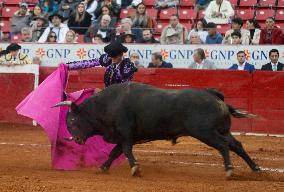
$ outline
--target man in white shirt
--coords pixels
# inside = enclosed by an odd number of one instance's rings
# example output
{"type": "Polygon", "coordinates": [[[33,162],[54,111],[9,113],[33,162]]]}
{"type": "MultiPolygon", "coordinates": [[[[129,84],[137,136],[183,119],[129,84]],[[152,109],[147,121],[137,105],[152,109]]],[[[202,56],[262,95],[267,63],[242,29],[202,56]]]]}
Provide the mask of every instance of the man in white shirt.
{"type": "Polygon", "coordinates": [[[272,49],[272,51],[271,49],[269,53],[269,57],[271,61],[271,62],[264,65],[262,65],[261,70],[272,71],[283,71],[284,69],[284,64],[279,62],[279,51],[276,49],[272,49]]]}
{"type": "Polygon", "coordinates": [[[216,69],[216,67],[213,62],[210,61],[206,59],[205,53],[203,49],[199,48],[195,50],[194,51],[194,52],[193,56],[194,62],[191,63],[189,67],[191,69],[216,69]]]}
{"type": "Polygon", "coordinates": [[[205,12],[205,18],[207,22],[207,23],[212,22],[216,24],[225,24],[229,23],[229,19],[234,16],[234,11],[232,7],[230,2],[226,0],[213,0],[215,1],[211,1],[205,12]]]}
{"type": "Polygon", "coordinates": [[[39,39],[38,42],[41,43],[45,43],[48,37],[48,35],[50,32],[51,31],[55,32],[57,37],[57,43],[63,43],[65,39],[66,34],[69,30],[68,26],[67,25],[62,23],[63,17],[61,15],[54,13],[56,14],[52,14],[54,15],[49,16],[49,20],[51,23],[45,30],[42,35],[39,39]]]}

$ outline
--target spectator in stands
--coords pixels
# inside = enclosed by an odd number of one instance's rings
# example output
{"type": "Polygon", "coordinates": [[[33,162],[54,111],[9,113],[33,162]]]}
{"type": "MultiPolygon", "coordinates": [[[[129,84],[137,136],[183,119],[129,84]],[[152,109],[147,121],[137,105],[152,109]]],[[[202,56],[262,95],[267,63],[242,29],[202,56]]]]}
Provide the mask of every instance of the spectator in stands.
{"type": "Polygon", "coordinates": [[[138,28],[132,28],[132,20],[129,18],[125,18],[121,20],[121,25],[116,28],[116,39],[121,41],[122,42],[123,35],[127,33],[132,33],[135,37],[135,42],[140,42],[142,38],[142,29],[138,28]]]}
{"type": "Polygon", "coordinates": [[[105,15],[109,15],[111,17],[111,21],[109,25],[109,27],[114,28],[115,28],[117,20],[117,17],[113,17],[111,14],[110,8],[109,7],[105,5],[106,6],[102,6],[102,14],[96,19],[94,23],[95,25],[99,25],[103,16],[105,15]]]}
{"type": "Polygon", "coordinates": [[[47,38],[45,42],[48,43],[57,43],[57,36],[55,32],[51,31],[50,31],[47,38]]]}
{"type": "Polygon", "coordinates": [[[241,33],[241,37],[242,37],[241,41],[243,45],[249,45],[250,43],[250,32],[247,30],[242,28],[243,24],[243,20],[240,18],[234,18],[232,21],[231,29],[226,32],[223,40],[223,44],[232,44],[231,35],[235,30],[239,30],[241,33]]]}
{"type": "Polygon", "coordinates": [[[108,15],[104,15],[101,20],[100,25],[93,25],[90,27],[89,28],[84,37],[84,42],[88,43],[92,42],[92,40],[97,34],[101,34],[104,42],[106,43],[111,41],[111,40],[115,39],[115,35],[116,31],[113,29],[109,27],[111,19],[112,18],[108,15]]]}
{"type": "Polygon", "coordinates": [[[118,5],[120,5],[120,7],[124,9],[126,8],[137,7],[138,4],[143,2],[141,1],[143,0],[117,0],[118,5]]]}
{"type": "Polygon", "coordinates": [[[115,0],[98,0],[98,5],[95,11],[95,14],[96,18],[100,17],[100,16],[102,13],[102,8],[104,5],[108,6],[111,11],[110,15],[118,18],[119,17],[120,9],[119,5],[117,4],[115,0]]]}
{"type": "Polygon", "coordinates": [[[11,32],[15,34],[17,34],[21,33],[21,29],[25,27],[29,27],[30,19],[30,15],[28,11],[28,4],[26,3],[20,3],[19,6],[19,10],[15,12],[11,19],[11,32]]]}
{"type": "Polygon", "coordinates": [[[123,36],[122,42],[125,43],[135,43],[135,36],[131,33],[125,33],[123,36]]]}
{"type": "Polygon", "coordinates": [[[66,34],[65,38],[64,43],[70,44],[77,43],[76,40],[76,36],[77,38],[76,34],[73,30],[69,30],[66,34]]]}
{"type": "Polygon", "coordinates": [[[152,18],[147,14],[146,10],[146,6],[142,3],[140,3],[136,8],[136,12],[131,18],[133,23],[132,26],[134,28],[153,28],[154,26],[152,18]]]}
{"type": "Polygon", "coordinates": [[[188,38],[189,38],[187,42],[189,44],[202,44],[202,41],[200,37],[198,32],[192,32],[188,38]]]}
{"type": "Polygon", "coordinates": [[[166,63],[168,62],[163,61],[163,58],[160,52],[154,52],[152,55],[152,61],[153,62],[149,63],[148,68],[173,68],[173,65],[170,63],[166,63]]]}
{"type": "Polygon", "coordinates": [[[28,57],[27,55],[20,52],[21,48],[21,46],[15,43],[11,43],[13,44],[8,45],[6,49],[6,50],[1,51],[0,56],[1,54],[0,60],[0,64],[2,64],[10,66],[22,64],[31,64],[32,62],[28,57]]]}
{"type": "Polygon", "coordinates": [[[57,38],[57,42],[59,43],[63,43],[65,39],[66,34],[69,29],[66,25],[62,23],[63,18],[62,17],[62,16],[56,13],[50,16],[49,15],[49,20],[51,23],[45,30],[44,32],[38,41],[39,43],[43,43],[46,42],[49,32],[52,31],[56,33],[57,38]]]}
{"type": "Polygon", "coordinates": [[[183,44],[187,35],[187,31],[185,27],[181,24],[179,22],[178,16],[176,15],[172,15],[170,18],[170,24],[166,26],[165,27],[162,32],[161,37],[161,44],[167,44],[171,43],[172,45],[173,40],[172,36],[174,35],[176,40],[175,44],[183,44]]]}
{"type": "Polygon", "coordinates": [[[261,28],[260,26],[255,19],[250,19],[248,20],[247,20],[246,24],[246,28],[249,30],[250,34],[250,44],[254,45],[258,45],[259,44],[260,36],[260,32],[261,32],[260,28],[261,28]]]}
{"type": "Polygon", "coordinates": [[[10,32],[4,31],[2,32],[0,32],[1,33],[1,37],[0,42],[2,43],[6,42],[10,42],[11,40],[11,36],[10,32]]]}
{"type": "Polygon", "coordinates": [[[68,27],[74,31],[78,34],[82,35],[86,33],[91,24],[91,20],[92,16],[85,10],[85,6],[83,3],[79,3],[76,8],[75,12],[71,15],[68,21],[68,27]]]}
{"type": "Polygon", "coordinates": [[[32,28],[27,27],[23,27],[25,28],[22,28],[21,33],[21,41],[24,42],[32,42],[32,28]]]}
{"type": "Polygon", "coordinates": [[[231,38],[231,43],[229,44],[236,45],[241,45],[242,43],[242,36],[240,31],[239,30],[235,30],[235,32],[234,30],[232,34],[231,32],[231,36],[230,40],[231,38]]]}
{"type": "Polygon", "coordinates": [[[213,62],[210,61],[206,59],[206,56],[204,50],[200,48],[196,49],[195,49],[193,54],[193,58],[194,62],[192,62],[189,66],[190,69],[216,69],[216,67],[213,62]]]}
{"type": "Polygon", "coordinates": [[[62,18],[62,22],[69,19],[71,15],[75,12],[76,8],[76,7],[79,3],[78,0],[62,0],[58,7],[58,9],[57,14],[61,15],[63,19],[62,18]]]}
{"type": "Polygon", "coordinates": [[[97,34],[93,37],[92,42],[92,43],[97,44],[104,44],[103,38],[101,34],[97,34]]]}
{"type": "Polygon", "coordinates": [[[96,20],[95,19],[95,15],[94,13],[96,9],[98,4],[97,0],[83,0],[85,1],[81,1],[85,4],[85,8],[88,13],[92,16],[92,21],[96,20]]]}
{"type": "Polygon", "coordinates": [[[270,17],[269,16],[266,20],[265,25],[266,23],[266,28],[261,30],[259,44],[273,44],[271,45],[279,44],[283,44],[284,42],[283,37],[284,39],[281,29],[279,29],[275,26],[275,22],[274,18],[270,17]]]}
{"type": "Polygon", "coordinates": [[[197,11],[204,9],[207,7],[211,0],[196,0],[195,3],[195,7],[197,11]]]}
{"type": "Polygon", "coordinates": [[[230,2],[226,0],[214,0],[212,1],[211,1],[207,8],[205,12],[205,18],[207,22],[212,22],[216,24],[226,24],[229,22],[230,18],[234,16],[234,11],[230,2]]]}
{"type": "Polygon", "coordinates": [[[238,62],[237,64],[233,64],[229,69],[230,70],[245,70],[251,72],[253,72],[255,70],[254,65],[250,64],[246,61],[246,55],[244,51],[239,51],[237,54],[237,58],[238,62]]]}
{"type": "Polygon", "coordinates": [[[205,19],[199,19],[195,24],[194,29],[191,30],[188,35],[187,40],[189,40],[190,39],[191,33],[196,32],[197,32],[200,38],[201,42],[201,43],[205,43],[207,35],[208,35],[208,31],[206,30],[207,26],[207,23],[205,19]]]}
{"type": "Polygon", "coordinates": [[[36,19],[35,18],[41,17],[48,18],[48,13],[44,12],[43,12],[42,8],[38,5],[35,5],[34,9],[33,7],[33,10],[30,15],[32,21],[36,19]]]}
{"type": "Polygon", "coordinates": [[[37,16],[39,17],[34,17],[34,21],[32,21],[30,25],[31,25],[32,33],[32,42],[38,42],[39,39],[43,33],[48,23],[47,19],[46,18],[42,16],[37,16]]]}
{"type": "Polygon", "coordinates": [[[154,8],[159,9],[165,9],[171,7],[175,7],[179,4],[179,0],[156,0],[155,5],[154,3],[154,8]]]}
{"type": "Polygon", "coordinates": [[[140,64],[140,57],[138,53],[134,52],[133,53],[132,52],[130,56],[130,60],[133,64],[134,62],[135,67],[138,68],[144,68],[144,66],[140,64]]]}
{"type": "Polygon", "coordinates": [[[218,31],[217,33],[216,27],[217,29],[217,25],[215,23],[209,22],[207,25],[208,31],[208,35],[207,35],[205,43],[208,44],[222,44],[223,37],[222,36],[218,31]]]}
{"type": "Polygon", "coordinates": [[[58,9],[58,2],[55,0],[39,0],[39,5],[43,11],[44,12],[45,12],[51,15],[55,13],[58,9]]]}
{"type": "Polygon", "coordinates": [[[284,64],[279,62],[279,51],[277,49],[273,49],[269,51],[269,57],[271,61],[271,62],[268,63],[264,65],[262,65],[261,70],[270,71],[283,71],[284,69],[284,64]]]}
{"type": "Polygon", "coordinates": [[[156,40],[153,36],[152,31],[151,29],[144,29],[142,33],[143,37],[142,41],[138,43],[149,44],[151,44],[160,43],[160,42],[156,40]]]}

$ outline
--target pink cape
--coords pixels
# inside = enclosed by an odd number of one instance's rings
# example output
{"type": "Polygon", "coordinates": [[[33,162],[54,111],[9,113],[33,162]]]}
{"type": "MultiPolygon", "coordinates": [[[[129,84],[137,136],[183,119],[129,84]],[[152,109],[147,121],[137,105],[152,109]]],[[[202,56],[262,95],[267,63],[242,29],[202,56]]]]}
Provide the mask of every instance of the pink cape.
{"type": "MultiPolygon", "coordinates": [[[[85,145],[79,145],[72,141],[68,141],[64,140],[65,137],[69,137],[71,136],[66,127],[66,114],[68,110],[68,107],[64,107],[50,108],[64,99],[64,91],[66,86],[68,71],[67,67],[61,63],[57,70],[47,77],[39,86],[39,87],[29,94],[16,108],[17,113],[31,118],[41,125],[41,126],[46,132],[51,144],[51,151],[52,165],[54,169],[72,170],[77,169],[82,167],[99,166],[108,159],[108,155],[115,145],[105,142],[101,136],[94,136],[88,139],[85,145]]],[[[68,99],[79,104],[94,93],[94,89],[88,89],[75,92],[67,95],[68,99]]],[[[122,155],[114,161],[114,165],[124,161],[126,156],[122,155]]]]}

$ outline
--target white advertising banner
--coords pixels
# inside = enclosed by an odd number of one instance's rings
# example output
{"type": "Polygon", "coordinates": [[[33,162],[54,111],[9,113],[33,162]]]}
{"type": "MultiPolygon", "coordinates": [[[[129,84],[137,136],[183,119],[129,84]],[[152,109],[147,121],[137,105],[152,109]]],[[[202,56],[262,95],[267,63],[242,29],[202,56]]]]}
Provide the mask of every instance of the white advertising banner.
{"type": "MultiPolygon", "coordinates": [[[[130,55],[131,53],[136,52],[140,55],[140,63],[146,67],[151,61],[151,54],[154,52],[161,52],[164,58],[164,60],[173,64],[174,68],[187,68],[193,60],[193,49],[200,48],[204,49],[208,59],[214,62],[217,68],[224,69],[228,68],[237,61],[236,55],[238,51],[245,51],[248,62],[256,66],[254,68],[260,69],[262,65],[269,62],[269,51],[272,49],[278,49],[280,54],[279,62],[284,62],[284,45],[273,45],[261,46],[257,45],[253,46],[217,45],[159,45],[153,44],[149,45],[137,44],[126,44],[129,50],[125,57],[130,55]]],[[[42,61],[42,66],[56,66],[62,62],[66,63],[67,62],[79,60],[85,60],[99,57],[100,55],[104,53],[103,49],[105,45],[83,44],[21,44],[23,53],[27,54],[31,59],[34,57],[39,57],[42,61]]],[[[0,43],[0,49],[5,49],[8,44],[0,43]]]]}

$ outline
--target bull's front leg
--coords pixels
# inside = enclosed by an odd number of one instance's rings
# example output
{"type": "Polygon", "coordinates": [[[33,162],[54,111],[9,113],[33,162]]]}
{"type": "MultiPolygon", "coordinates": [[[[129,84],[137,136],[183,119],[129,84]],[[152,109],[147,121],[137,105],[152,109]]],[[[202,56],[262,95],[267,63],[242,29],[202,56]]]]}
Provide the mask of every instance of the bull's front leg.
{"type": "Polygon", "coordinates": [[[131,168],[131,172],[132,176],[140,176],[141,170],[138,163],[134,157],[132,150],[134,145],[126,143],[128,144],[124,144],[122,148],[123,152],[128,159],[129,164],[131,168]]]}
{"type": "Polygon", "coordinates": [[[106,160],[102,166],[101,165],[99,169],[103,172],[107,172],[109,169],[113,161],[119,157],[122,153],[122,149],[121,145],[116,145],[112,150],[107,161],[106,160]]]}

